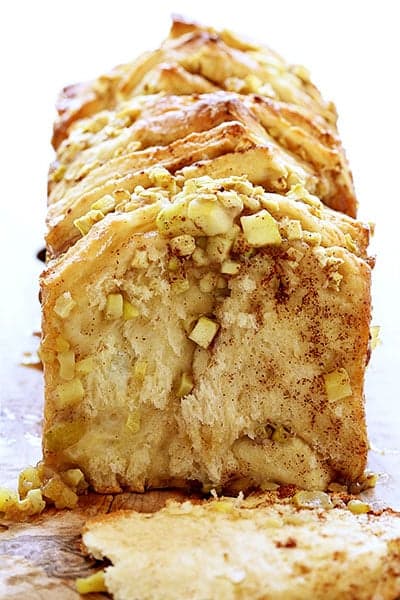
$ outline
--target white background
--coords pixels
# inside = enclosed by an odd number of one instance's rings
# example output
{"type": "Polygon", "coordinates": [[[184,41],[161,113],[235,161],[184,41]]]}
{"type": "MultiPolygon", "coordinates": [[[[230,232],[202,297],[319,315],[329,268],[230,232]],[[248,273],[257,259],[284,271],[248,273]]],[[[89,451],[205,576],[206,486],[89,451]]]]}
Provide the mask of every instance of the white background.
{"type": "MultiPolygon", "coordinates": [[[[374,276],[375,323],[382,325],[383,346],[376,351],[368,375],[370,419],[385,412],[384,403],[389,399],[400,403],[400,283],[399,252],[400,230],[400,161],[399,20],[396,10],[400,3],[395,0],[368,1],[276,0],[268,2],[244,1],[145,1],[102,0],[4,1],[0,5],[1,76],[0,181],[1,206],[0,235],[2,270],[1,293],[8,301],[1,315],[0,336],[4,366],[22,350],[10,345],[10,333],[37,327],[36,277],[41,267],[34,260],[34,253],[42,244],[47,168],[52,155],[49,143],[57,93],[64,85],[90,78],[122,62],[130,60],[143,50],[155,48],[168,31],[170,13],[177,12],[216,26],[230,28],[267,44],[282,54],[288,61],[305,64],[326,98],[333,99],[339,110],[341,135],[353,170],[362,219],[376,221],[377,227],[372,251],[379,256],[374,276]]],[[[400,418],[391,430],[399,437],[400,418]]]]}

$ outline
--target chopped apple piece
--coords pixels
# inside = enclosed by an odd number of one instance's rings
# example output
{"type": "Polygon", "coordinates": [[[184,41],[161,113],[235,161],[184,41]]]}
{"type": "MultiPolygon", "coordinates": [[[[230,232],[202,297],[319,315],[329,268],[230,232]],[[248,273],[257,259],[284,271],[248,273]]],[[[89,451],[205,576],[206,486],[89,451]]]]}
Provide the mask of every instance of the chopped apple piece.
{"type": "Polygon", "coordinates": [[[205,316],[201,316],[198,320],[191,333],[188,337],[197,344],[206,350],[210,344],[215,336],[219,328],[219,324],[205,316]]]}
{"type": "Polygon", "coordinates": [[[240,269],[241,266],[239,262],[230,260],[227,260],[222,263],[221,268],[221,273],[230,275],[234,275],[238,273],[240,269]]]}
{"type": "Polygon", "coordinates": [[[172,282],[171,285],[172,292],[175,294],[181,294],[189,290],[190,286],[190,282],[187,278],[183,277],[172,282]]]}
{"type": "Polygon", "coordinates": [[[289,241],[295,240],[302,239],[303,235],[303,232],[302,227],[300,221],[296,220],[290,220],[286,225],[285,229],[287,237],[289,241]]]}
{"type": "Polygon", "coordinates": [[[82,375],[86,375],[93,371],[94,367],[94,358],[90,356],[81,360],[76,363],[76,372],[82,375]]]}
{"type": "Polygon", "coordinates": [[[227,514],[233,512],[234,508],[234,506],[232,502],[228,500],[219,500],[215,501],[210,505],[212,510],[216,512],[223,513],[227,514]]]}
{"type": "Polygon", "coordinates": [[[82,236],[86,235],[90,230],[95,223],[102,220],[104,217],[104,213],[99,210],[91,210],[81,217],[74,220],[74,226],[78,229],[82,236]]]}
{"type": "Polygon", "coordinates": [[[78,578],[76,581],[76,589],[79,594],[84,594],[106,592],[108,591],[105,582],[104,575],[104,571],[99,571],[94,574],[84,578],[78,578]]]}
{"type": "Polygon", "coordinates": [[[59,363],[59,374],[62,379],[69,381],[74,378],[75,370],[75,353],[71,350],[66,350],[57,354],[57,359],[59,363]]]}
{"type": "Polygon", "coordinates": [[[123,298],[122,294],[116,293],[112,293],[107,296],[105,311],[105,317],[107,320],[111,320],[119,318],[123,316],[123,298]]]}
{"type": "Polygon", "coordinates": [[[218,278],[218,274],[210,272],[208,273],[207,273],[201,278],[199,282],[199,286],[200,290],[204,293],[211,293],[214,289],[216,286],[218,278]]]}
{"type": "Polygon", "coordinates": [[[41,484],[41,480],[39,476],[38,470],[34,467],[27,467],[20,472],[18,482],[18,491],[21,499],[25,498],[29,491],[40,488],[41,484]]]}
{"type": "Polygon", "coordinates": [[[333,402],[347,397],[352,395],[352,390],[349,376],[347,372],[344,368],[340,368],[330,373],[324,375],[325,387],[328,400],[333,402]]]}
{"type": "Polygon", "coordinates": [[[196,247],[195,240],[193,236],[186,234],[182,234],[171,239],[169,243],[171,250],[179,256],[190,256],[194,251],[196,247]]]}
{"type": "Polygon", "coordinates": [[[43,495],[48,499],[52,501],[58,509],[67,508],[74,508],[79,500],[77,494],[64,483],[59,476],[53,476],[42,488],[43,495]]]}
{"type": "Polygon", "coordinates": [[[68,291],[60,295],[57,299],[54,306],[54,312],[59,316],[64,319],[64,318],[68,317],[73,308],[75,307],[76,303],[73,299],[70,292],[68,291]]]}
{"type": "Polygon", "coordinates": [[[76,404],[82,400],[84,396],[84,390],[81,380],[76,378],[61,384],[59,384],[56,389],[57,391],[57,408],[62,409],[72,405],[76,404]]]}
{"type": "Polygon", "coordinates": [[[227,210],[216,200],[205,200],[200,197],[191,201],[188,208],[188,216],[207,236],[212,236],[226,233],[232,227],[233,221],[233,217],[232,210],[227,210]]]}
{"type": "Polygon", "coordinates": [[[148,259],[147,252],[143,250],[136,250],[136,251],[132,260],[131,264],[133,268],[143,269],[147,268],[148,264],[148,259]]]}
{"type": "Polygon", "coordinates": [[[123,319],[125,320],[129,320],[138,317],[140,313],[139,312],[138,308],[133,305],[128,301],[124,299],[123,300],[123,319]]]}
{"type": "Polygon", "coordinates": [[[116,201],[114,197],[109,194],[107,194],[95,202],[91,207],[92,210],[97,210],[101,211],[104,215],[108,213],[113,211],[116,205],[116,201]]]}
{"type": "Polygon", "coordinates": [[[133,372],[135,378],[140,381],[143,381],[147,371],[147,363],[148,362],[139,360],[135,363],[134,367],[133,372]]]}
{"type": "Polygon", "coordinates": [[[56,348],[57,352],[64,352],[70,349],[70,344],[66,339],[61,336],[57,336],[55,341],[56,343],[56,348]]]}
{"type": "Polygon", "coordinates": [[[193,379],[190,373],[185,372],[183,373],[182,373],[178,389],[177,390],[177,394],[178,398],[184,397],[192,391],[194,384],[193,379]]]}
{"type": "Polygon", "coordinates": [[[318,491],[307,491],[303,490],[298,492],[293,496],[292,501],[295,505],[301,508],[306,508],[313,509],[318,508],[329,509],[333,508],[333,504],[328,494],[324,492],[318,491]]]}
{"type": "MultiPolygon", "coordinates": [[[[230,251],[233,245],[234,239],[234,235],[229,235],[230,231],[227,235],[221,235],[209,237],[207,240],[206,250],[207,254],[213,262],[220,263],[228,259],[230,251]]],[[[234,231],[236,235],[236,228],[234,231]]]]}
{"type": "Polygon", "coordinates": [[[50,428],[45,434],[45,447],[51,452],[58,452],[75,444],[81,439],[85,431],[85,424],[81,421],[76,421],[69,423],[57,423],[50,428]]]}
{"type": "Polygon", "coordinates": [[[17,506],[18,510],[25,514],[30,516],[34,515],[39,514],[43,511],[46,505],[45,501],[43,500],[42,493],[41,489],[30,489],[25,498],[19,501],[17,506]]]}
{"type": "Polygon", "coordinates": [[[369,504],[357,499],[353,499],[348,502],[347,507],[353,514],[363,514],[368,513],[371,509],[369,504]]]}
{"type": "Polygon", "coordinates": [[[126,427],[133,433],[137,433],[140,429],[140,415],[139,411],[135,411],[130,413],[127,419],[126,423],[126,427]]]}
{"type": "Polygon", "coordinates": [[[371,326],[370,329],[370,340],[371,350],[375,350],[377,346],[381,345],[381,341],[379,337],[380,331],[380,327],[378,326],[371,326]]]}
{"type": "Polygon", "coordinates": [[[244,236],[247,241],[251,246],[258,247],[262,247],[268,245],[279,245],[282,240],[277,223],[270,213],[264,209],[250,216],[245,216],[240,219],[243,230],[244,236]]]}
{"type": "Polygon", "coordinates": [[[290,435],[290,434],[282,425],[278,425],[274,430],[271,436],[271,439],[276,442],[280,443],[284,443],[285,442],[289,439],[290,435]]]}
{"type": "Polygon", "coordinates": [[[7,489],[1,488],[0,491],[0,513],[2,512],[7,513],[13,508],[17,506],[18,502],[18,494],[15,492],[7,489]]]}
{"type": "Polygon", "coordinates": [[[80,469],[76,468],[74,469],[69,469],[61,473],[60,474],[61,478],[66,485],[76,492],[78,488],[86,487],[88,485],[86,484],[83,472],[80,469]]]}

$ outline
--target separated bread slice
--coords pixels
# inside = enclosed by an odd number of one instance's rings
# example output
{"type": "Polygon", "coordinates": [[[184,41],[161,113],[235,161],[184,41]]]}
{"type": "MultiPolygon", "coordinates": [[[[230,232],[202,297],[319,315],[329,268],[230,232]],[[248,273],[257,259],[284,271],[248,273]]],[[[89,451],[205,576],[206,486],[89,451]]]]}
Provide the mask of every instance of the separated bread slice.
{"type": "Polygon", "coordinates": [[[193,177],[192,167],[175,177],[160,167],[147,172],[148,181],[115,202],[111,196],[100,198],[97,206],[75,222],[83,235],[67,252],[50,262],[42,278],[43,327],[42,353],[46,384],[44,451],[46,464],[57,471],[78,467],[95,490],[102,492],[172,486],[230,487],[238,479],[254,487],[271,480],[312,489],[324,489],[331,480],[356,481],[363,473],[367,453],[363,393],[363,381],[368,351],[370,311],[370,262],[367,256],[368,229],[358,221],[329,209],[298,184],[285,195],[267,193],[243,177],[193,177]]]}
{"type": "Polygon", "coordinates": [[[325,203],[333,208],[355,217],[357,207],[351,176],[343,150],[337,137],[336,114],[333,103],[326,103],[310,80],[304,68],[289,65],[270,49],[247,42],[227,31],[219,32],[176,18],[169,37],[158,50],[146,54],[132,63],[118,67],[110,73],[91,82],[68,87],[64,91],[58,105],[59,117],[55,126],[54,145],[56,149],[71,133],[75,122],[101,113],[100,120],[109,118],[101,111],[117,111],[121,104],[137,96],[141,97],[146,94],[181,95],[213,93],[219,90],[231,91],[252,96],[259,105],[254,111],[269,135],[281,146],[312,165],[321,180],[320,189],[314,190],[325,203]]]}
{"type": "Polygon", "coordinates": [[[83,541],[89,553],[98,559],[107,558],[113,563],[105,571],[104,580],[106,588],[116,600],[180,600],[193,599],[228,600],[240,598],[283,600],[335,600],[342,598],[349,600],[394,600],[400,596],[400,515],[389,510],[374,514],[353,514],[348,508],[314,509],[299,508],[293,503],[272,503],[268,498],[258,497],[242,502],[224,498],[199,505],[170,503],[167,507],[154,514],[142,514],[130,511],[109,515],[87,523],[83,533],[83,541]]]}

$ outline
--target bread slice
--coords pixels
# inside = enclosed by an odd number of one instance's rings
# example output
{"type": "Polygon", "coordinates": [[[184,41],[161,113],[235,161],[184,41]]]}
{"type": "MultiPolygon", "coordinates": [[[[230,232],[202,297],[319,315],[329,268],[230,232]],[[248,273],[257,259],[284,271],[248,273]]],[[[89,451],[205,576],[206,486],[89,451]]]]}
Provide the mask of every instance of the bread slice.
{"type": "Polygon", "coordinates": [[[142,172],[142,184],[129,193],[106,196],[76,223],[83,236],[49,264],[42,278],[43,330],[42,352],[46,385],[44,448],[46,464],[57,471],[79,467],[94,489],[102,493],[170,486],[228,487],[239,480],[245,485],[262,485],[270,480],[311,489],[324,489],[331,480],[356,481],[364,472],[367,450],[363,396],[363,379],[368,354],[371,264],[366,253],[369,231],[362,223],[329,209],[300,185],[293,186],[285,195],[268,193],[243,177],[213,178],[205,175],[193,178],[193,166],[175,176],[159,167],[142,172]]]}
{"type": "Polygon", "coordinates": [[[400,596],[400,515],[389,510],[374,514],[354,514],[347,508],[315,509],[299,508],[293,503],[273,503],[262,497],[240,503],[236,500],[221,499],[198,505],[172,503],[155,514],[144,514],[128,511],[109,515],[88,523],[82,536],[88,552],[98,559],[108,558],[113,564],[105,569],[105,586],[116,600],[187,600],[248,598],[280,600],[335,600],[342,598],[349,600],[394,600],[400,596]]]}
{"type": "MultiPolygon", "coordinates": [[[[139,105],[144,95],[167,95],[160,103],[161,107],[169,103],[169,96],[179,106],[173,95],[212,94],[220,90],[251,96],[248,104],[253,105],[255,115],[261,122],[269,137],[286,150],[310,164],[319,177],[319,188],[313,190],[327,205],[355,217],[357,207],[351,176],[343,150],[337,137],[336,112],[333,104],[324,101],[303,67],[289,65],[270,49],[245,41],[228,31],[217,32],[213,29],[186,22],[176,16],[169,37],[158,50],[148,53],[131,63],[118,67],[108,74],[88,83],[71,86],[65,89],[58,104],[59,117],[55,125],[54,146],[58,149],[63,141],[69,150],[74,138],[64,141],[74,130],[73,123],[80,122],[89,128],[84,119],[98,114],[97,123],[115,119],[110,112],[117,110],[117,119],[123,102],[139,97],[139,105]]],[[[118,121],[126,138],[133,134],[138,140],[140,125],[148,124],[140,121],[140,109],[138,127],[130,122],[118,121]]],[[[181,118],[182,128],[173,123],[162,128],[166,137],[184,128],[186,119],[181,118]]],[[[78,143],[85,143],[88,136],[82,136],[78,143]]],[[[104,126],[105,132],[109,134],[113,127],[104,126]]],[[[188,104],[185,98],[181,104],[188,104]]]]}

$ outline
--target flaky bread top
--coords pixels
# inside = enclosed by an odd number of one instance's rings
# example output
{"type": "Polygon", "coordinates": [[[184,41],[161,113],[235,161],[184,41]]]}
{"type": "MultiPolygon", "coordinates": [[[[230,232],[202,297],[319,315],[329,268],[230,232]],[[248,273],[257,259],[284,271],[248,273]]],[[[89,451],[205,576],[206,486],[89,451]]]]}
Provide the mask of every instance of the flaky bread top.
{"type": "Polygon", "coordinates": [[[108,190],[129,184],[129,179],[144,168],[159,164],[174,172],[185,166],[193,165],[214,177],[246,174],[253,183],[260,184],[268,191],[285,192],[295,183],[302,183],[311,193],[315,193],[326,203],[345,212],[351,181],[344,165],[340,143],[336,136],[304,117],[296,107],[292,108],[259,96],[242,96],[232,93],[219,92],[200,96],[150,96],[136,98],[120,107],[118,111],[103,111],[94,117],[80,121],[72,127],[69,137],[60,145],[49,181],[48,245],[54,254],[63,250],[73,236],[69,226],[74,218],[81,215],[87,196],[98,195],[105,186],[108,190]]]}
{"type": "Polygon", "coordinates": [[[259,217],[268,214],[279,235],[279,244],[282,239],[301,239],[326,248],[340,246],[366,260],[370,233],[368,225],[326,207],[316,196],[311,194],[300,184],[292,185],[287,194],[267,193],[262,186],[254,186],[245,175],[215,178],[204,175],[196,177],[197,167],[185,167],[175,176],[162,167],[153,167],[138,174],[136,182],[142,182],[132,190],[120,189],[100,197],[91,205],[88,212],[73,222],[78,234],[85,235],[93,225],[110,213],[131,212],[139,231],[157,231],[169,238],[182,235],[198,237],[224,235],[231,231],[234,238],[243,238],[243,224],[248,216],[259,217]]]}
{"type": "MultiPolygon", "coordinates": [[[[229,32],[220,33],[175,20],[170,38],[159,49],[92,82],[66,88],[58,107],[60,115],[55,127],[55,146],[58,151],[58,162],[50,179],[50,185],[67,177],[67,186],[85,180],[88,171],[95,170],[111,158],[159,146],[165,147],[191,134],[208,131],[225,121],[237,120],[253,131],[254,119],[259,122],[257,143],[266,146],[285,159],[282,166],[291,172],[293,164],[307,172],[303,177],[310,191],[318,194],[325,203],[352,216],[356,215],[356,203],[351,175],[335,127],[335,113],[332,105],[325,103],[302,69],[289,66],[273,52],[241,41],[229,32]],[[216,83],[199,86],[196,79],[205,78],[216,83]],[[221,95],[220,90],[234,93],[221,95]],[[77,120],[77,128],[72,127],[77,120]]],[[[282,167],[278,190],[267,176],[262,182],[269,191],[284,191],[288,175],[282,167]]],[[[62,196],[63,186],[54,186],[49,203],[62,196]]],[[[209,157],[206,150],[203,158],[188,158],[192,163],[209,157]]],[[[167,157],[158,156],[153,162],[160,162],[167,157]]]]}
{"type": "Polygon", "coordinates": [[[267,47],[247,41],[227,30],[219,32],[210,27],[205,27],[174,16],[169,36],[157,50],[145,53],[136,60],[120,66],[90,82],[70,86],[64,89],[57,104],[59,119],[55,125],[53,142],[55,147],[65,138],[69,127],[75,120],[92,115],[104,109],[113,108],[120,102],[136,95],[163,92],[169,94],[207,93],[222,89],[244,93],[256,93],[304,107],[326,122],[328,127],[334,128],[336,123],[336,112],[333,104],[325,102],[317,89],[311,82],[307,70],[303,67],[286,63],[279,55],[267,47]]]}
{"type": "Polygon", "coordinates": [[[325,494],[315,494],[314,508],[300,508],[296,496],[290,501],[273,502],[266,496],[251,497],[242,503],[239,499],[223,498],[196,505],[189,502],[181,504],[173,503],[154,514],[140,514],[133,511],[122,512],[91,521],[84,527],[83,540],[88,552],[98,559],[107,557],[112,563],[105,571],[104,579],[106,587],[116,600],[126,600],[130,598],[175,600],[212,598],[226,600],[235,598],[317,600],[335,600],[341,596],[349,600],[394,600],[400,592],[399,562],[400,540],[400,515],[389,510],[374,514],[354,514],[338,500],[339,507],[333,508],[332,501],[325,494]],[[325,496],[329,509],[321,507],[321,499],[325,496]]]}

